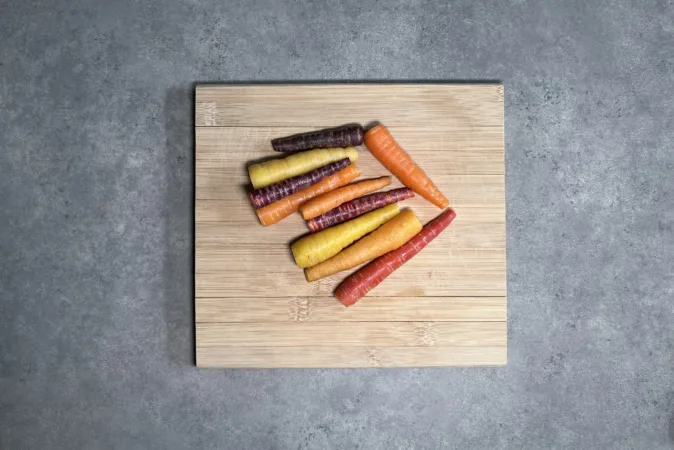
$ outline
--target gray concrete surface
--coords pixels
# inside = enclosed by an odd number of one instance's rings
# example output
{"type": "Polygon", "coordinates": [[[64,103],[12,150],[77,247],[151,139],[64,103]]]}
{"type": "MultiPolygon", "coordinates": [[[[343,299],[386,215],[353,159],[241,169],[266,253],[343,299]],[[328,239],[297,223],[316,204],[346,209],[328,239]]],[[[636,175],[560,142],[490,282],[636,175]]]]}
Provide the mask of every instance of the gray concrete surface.
{"type": "Polygon", "coordinates": [[[674,442],[674,8],[672,1],[455,1],[444,5],[424,0],[381,2],[137,0],[0,0],[0,449],[8,449],[544,449],[672,449],[674,442]],[[403,370],[197,370],[193,365],[192,288],[193,83],[197,81],[502,79],[506,87],[509,364],[502,368],[403,370]]]}

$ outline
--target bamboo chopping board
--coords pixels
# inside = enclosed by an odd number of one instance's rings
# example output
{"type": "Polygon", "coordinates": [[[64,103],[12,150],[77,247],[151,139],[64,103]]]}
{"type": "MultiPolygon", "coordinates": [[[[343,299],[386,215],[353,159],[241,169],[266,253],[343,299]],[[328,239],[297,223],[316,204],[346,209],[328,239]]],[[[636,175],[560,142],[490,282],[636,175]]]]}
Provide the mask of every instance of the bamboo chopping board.
{"type": "MultiPolygon", "coordinates": [[[[506,364],[506,284],[503,85],[407,84],[327,85],[304,85],[198,86],[196,90],[196,220],[195,294],[197,365],[201,367],[382,367],[499,365],[506,364]],[[246,195],[250,189],[246,166],[253,161],[284,156],[271,150],[271,138],[354,122],[365,125],[379,120],[444,193],[458,216],[446,231],[421,252],[351,308],[344,308],[333,296],[334,289],[352,270],[309,284],[295,265],[288,244],[309,231],[298,213],[266,229],[260,225],[246,195]]],[[[391,174],[362,147],[357,165],[361,172],[359,180],[391,174]]],[[[399,204],[412,209],[424,224],[442,212],[418,196],[399,204]]],[[[402,186],[395,178],[389,189],[402,186]]]]}

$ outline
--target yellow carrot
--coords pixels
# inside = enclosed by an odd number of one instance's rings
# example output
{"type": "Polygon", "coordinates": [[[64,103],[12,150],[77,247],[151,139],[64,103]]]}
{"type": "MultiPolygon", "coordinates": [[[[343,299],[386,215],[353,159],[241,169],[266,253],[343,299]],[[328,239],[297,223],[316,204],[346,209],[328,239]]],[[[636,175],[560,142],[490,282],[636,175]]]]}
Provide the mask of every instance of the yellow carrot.
{"type": "Polygon", "coordinates": [[[353,163],[336,173],[325,178],[319,182],[262,208],[256,210],[256,213],[262,225],[266,226],[274,224],[286,217],[297,211],[300,205],[312,198],[345,185],[360,175],[357,168],[353,163]]]}
{"type": "Polygon", "coordinates": [[[322,262],[335,255],[350,244],[376,229],[384,223],[399,214],[400,210],[396,204],[391,204],[344,223],[305,237],[294,243],[291,247],[296,263],[301,268],[306,268],[322,262]]]}
{"type": "Polygon", "coordinates": [[[309,201],[300,207],[300,212],[305,220],[309,220],[335,208],[346,202],[385,187],[391,183],[391,177],[385,176],[379,178],[360,181],[360,182],[348,185],[317,197],[309,201]]]}
{"type": "Polygon", "coordinates": [[[369,234],[331,258],[314,266],[305,269],[305,275],[308,282],[314,281],[354,267],[378,257],[403,245],[423,228],[421,223],[411,210],[405,210],[369,234]]]}
{"type": "Polygon", "coordinates": [[[252,165],[248,167],[249,176],[254,188],[259,189],[295,176],[301,175],[331,163],[348,157],[354,164],[358,159],[358,153],[356,149],[352,147],[347,148],[338,148],[318,149],[297,153],[284,158],[280,158],[252,165]]]}

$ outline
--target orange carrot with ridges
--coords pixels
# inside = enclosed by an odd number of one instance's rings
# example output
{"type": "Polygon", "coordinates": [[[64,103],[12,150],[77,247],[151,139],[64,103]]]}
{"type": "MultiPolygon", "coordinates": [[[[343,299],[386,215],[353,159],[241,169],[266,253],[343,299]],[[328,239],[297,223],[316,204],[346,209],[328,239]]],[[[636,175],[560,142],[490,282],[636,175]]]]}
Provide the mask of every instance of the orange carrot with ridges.
{"type": "Polygon", "coordinates": [[[411,210],[405,210],[384,224],[368,235],[359,240],[336,255],[325,261],[304,270],[307,281],[314,281],[354,267],[398,248],[404,244],[422,229],[421,223],[411,210]]]}
{"type": "Polygon", "coordinates": [[[365,133],[364,141],[366,146],[375,157],[406,186],[410,188],[427,200],[442,209],[446,208],[449,204],[448,200],[439,190],[421,168],[418,167],[411,158],[400,146],[393,138],[386,128],[382,125],[377,125],[365,133]]]}
{"type": "Polygon", "coordinates": [[[305,220],[309,220],[335,208],[346,202],[383,188],[391,183],[391,177],[385,176],[380,178],[365,180],[345,186],[325,194],[318,196],[302,205],[299,210],[305,220]]]}
{"type": "Polygon", "coordinates": [[[266,226],[274,224],[286,217],[297,211],[300,206],[310,199],[345,185],[354,179],[360,174],[355,164],[351,164],[338,172],[325,178],[319,182],[302,190],[257,210],[256,213],[262,225],[266,226]]]}
{"type": "Polygon", "coordinates": [[[389,252],[366,265],[343,281],[335,292],[336,297],[346,306],[351,306],[382,282],[397,269],[416,255],[429,243],[448,227],[456,216],[454,210],[448,209],[425,226],[423,230],[398,249],[389,252]]]}

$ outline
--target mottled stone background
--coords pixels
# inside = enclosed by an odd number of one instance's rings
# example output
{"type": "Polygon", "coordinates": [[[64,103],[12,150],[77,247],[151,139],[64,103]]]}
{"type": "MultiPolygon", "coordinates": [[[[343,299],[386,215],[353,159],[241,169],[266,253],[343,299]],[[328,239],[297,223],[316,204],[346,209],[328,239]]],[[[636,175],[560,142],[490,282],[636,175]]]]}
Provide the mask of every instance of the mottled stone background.
{"type": "Polygon", "coordinates": [[[674,4],[672,0],[435,2],[420,0],[403,1],[55,0],[0,0],[0,449],[498,449],[674,449],[674,4]],[[329,80],[448,80],[499,79],[505,83],[509,325],[509,361],[507,367],[400,370],[197,370],[193,365],[192,251],[193,165],[193,85],[201,81],[329,80]]]}

